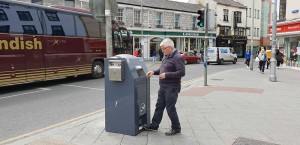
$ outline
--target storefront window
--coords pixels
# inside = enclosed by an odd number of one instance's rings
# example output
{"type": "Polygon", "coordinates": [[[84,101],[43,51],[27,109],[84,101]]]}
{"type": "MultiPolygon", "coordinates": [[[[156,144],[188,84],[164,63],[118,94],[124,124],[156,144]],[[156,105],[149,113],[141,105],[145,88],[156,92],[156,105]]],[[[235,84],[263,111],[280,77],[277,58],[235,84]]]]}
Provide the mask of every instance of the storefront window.
{"type": "Polygon", "coordinates": [[[290,55],[288,59],[287,60],[287,65],[289,66],[296,67],[300,67],[300,38],[296,38],[292,39],[292,40],[290,44],[290,52],[289,56],[290,55]]]}

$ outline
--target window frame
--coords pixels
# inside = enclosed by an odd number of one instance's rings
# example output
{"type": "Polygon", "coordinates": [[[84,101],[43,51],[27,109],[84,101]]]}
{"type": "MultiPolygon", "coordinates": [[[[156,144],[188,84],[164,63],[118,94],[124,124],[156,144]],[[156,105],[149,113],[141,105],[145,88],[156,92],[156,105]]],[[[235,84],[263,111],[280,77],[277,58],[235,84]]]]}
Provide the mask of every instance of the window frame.
{"type": "Polygon", "coordinates": [[[240,11],[236,11],[236,23],[242,23],[242,18],[241,20],[242,12],[240,11]]]}
{"type": "Polygon", "coordinates": [[[0,27],[0,33],[9,33],[10,31],[10,25],[3,25],[1,26],[0,27]],[[7,30],[5,31],[1,31],[2,30],[7,30]]]}
{"type": "Polygon", "coordinates": [[[197,28],[197,16],[192,16],[192,26],[193,28],[197,28]]]}
{"type": "Polygon", "coordinates": [[[158,25],[162,25],[163,23],[163,12],[159,11],[157,11],[155,17],[156,15],[155,20],[155,24],[158,25]],[[160,14],[159,18],[160,16],[160,19],[158,19],[158,18],[158,14],[160,14]],[[158,22],[159,20],[159,24],[158,22]]]}
{"type": "Polygon", "coordinates": [[[123,16],[124,18],[124,8],[118,8],[117,13],[116,20],[119,22],[123,22],[124,20],[123,16]],[[120,11],[121,9],[121,13],[120,11]]]}
{"type": "Polygon", "coordinates": [[[50,35],[55,36],[66,36],[62,25],[51,25],[52,34],[50,35]],[[54,27],[56,30],[54,32],[54,27]],[[60,28],[60,30],[56,29],[58,28],[60,28]],[[63,35],[60,35],[61,34],[63,35]]]}
{"type": "Polygon", "coordinates": [[[229,36],[230,35],[231,27],[229,26],[221,26],[219,32],[219,34],[221,34],[225,36],[229,36]],[[220,33],[223,31],[225,33],[220,33]]]}
{"type": "Polygon", "coordinates": [[[229,14],[229,10],[227,9],[223,9],[223,21],[228,22],[229,22],[228,16],[229,14]],[[227,10],[227,14],[226,12],[227,10]]]}
{"type": "Polygon", "coordinates": [[[24,31],[23,34],[33,35],[37,35],[38,33],[37,32],[37,28],[36,30],[35,25],[22,25],[23,31],[24,31]],[[25,29],[27,28],[33,28],[33,30],[25,29]],[[35,32],[33,33],[26,33],[28,32],[35,32]]]}
{"type": "Polygon", "coordinates": [[[257,19],[260,19],[259,14],[259,12],[261,11],[257,10],[257,19]]]}
{"type": "Polygon", "coordinates": [[[141,10],[137,9],[134,9],[133,15],[134,17],[133,18],[134,24],[141,24],[141,10]]]}
{"type": "Polygon", "coordinates": [[[49,21],[60,21],[59,17],[58,16],[56,11],[49,11],[45,10],[45,13],[49,21]]]}
{"type": "Polygon", "coordinates": [[[16,11],[20,21],[33,21],[33,19],[30,13],[30,11],[16,11]],[[23,17],[23,14],[25,16],[26,14],[26,17],[23,17]],[[23,19],[25,18],[30,18],[28,19],[23,19]]]}
{"type": "Polygon", "coordinates": [[[252,12],[250,7],[249,9],[249,13],[248,17],[251,18],[252,12]]]}
{"type": "Polygon", "coordinates": [[[179,27],[179,29],[181,25],[180,24],[181,15],[177,13],[177,15],[175,12],[174,17],[174,24],[175,28],[179,27]],[[177,20],[175,19],[178,18],[177,20]],[[177,25],[176,26],[176,24],[177,24],[177,25]]]}
{"type": "Polygon", "coordinates": [[[4,17],[3,18],[5,19],[0,19],[0,21],[7,21],[8,19],[8,18],[4,10],[2,9],[0,9],[0,18],[4,17]]]}

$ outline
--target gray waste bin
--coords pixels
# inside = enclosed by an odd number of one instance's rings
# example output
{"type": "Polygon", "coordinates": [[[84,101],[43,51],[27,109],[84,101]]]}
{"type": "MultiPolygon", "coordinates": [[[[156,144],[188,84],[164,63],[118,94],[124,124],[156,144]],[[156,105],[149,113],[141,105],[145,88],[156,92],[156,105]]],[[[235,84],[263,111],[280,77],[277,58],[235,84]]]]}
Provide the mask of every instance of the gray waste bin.
{"type": "Polygon", "coordinates": [[[138,134],[142,125],[146,125],[150,123],[150,79],[146,75],[147,70],[146,66],[143,61],[139,58],[129,55],[122,54],[109,58],[105,59],[105,125],[105,130],[109,132],[119,133],[134,136],[138,134]]]}

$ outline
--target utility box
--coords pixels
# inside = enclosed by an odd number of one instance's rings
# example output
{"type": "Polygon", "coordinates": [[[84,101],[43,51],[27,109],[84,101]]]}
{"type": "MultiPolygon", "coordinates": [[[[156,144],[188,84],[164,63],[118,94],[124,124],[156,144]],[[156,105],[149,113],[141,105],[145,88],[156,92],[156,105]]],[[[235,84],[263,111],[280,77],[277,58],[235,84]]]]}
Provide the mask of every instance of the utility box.
{"type": "Polygon", "coordinates": [[[147,70],[145,63],[139,58],[126,54],[122,54],[109,58],[105,59],[105,121],[105,131],[111,132],[134,136],[139,134],[142,125],[146,125],[150,124],[150,79],[146,76],[147,70]]]}

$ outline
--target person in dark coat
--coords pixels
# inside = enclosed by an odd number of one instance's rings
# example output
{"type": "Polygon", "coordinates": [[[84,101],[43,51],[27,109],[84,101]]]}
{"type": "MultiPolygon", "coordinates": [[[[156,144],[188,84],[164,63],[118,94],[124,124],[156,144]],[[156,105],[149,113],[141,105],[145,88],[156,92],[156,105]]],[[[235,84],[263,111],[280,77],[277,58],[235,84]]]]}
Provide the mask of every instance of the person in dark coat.
{"type": "Polygon", "coordinates": [[[160,61],[162,61],[163,57],[163,53],[161,49],[159,49],[159,53],[160,61]]]}
{"type": "Polygon", "coordinates": [[[181,89],[181,79],[185,74],[185,66],[184,61],[179,52],[174,48],[174,44],[172,40],[167,38],[160,43],[161,48],[165,55],[161,65],[159,69],[147,72],[147,77],[151,77],[154,75],[159,75],[159,82],[160,88],[159,88],[155,111],[152,119],[152,123],[148,126],[144,126],[144,129],[150,131],[156,130],[158,129],[162,119],[164,110],[166,108],[169,117],[171,121],[171,130],[164,134],[168,136],[177,134],[181,132],[181,127],[175,105],[177,101],[178,95],[181,89]]]}
{"type": "Polygon", "coordinates": [[[280,64],[284,63],[283,62],[283,54],[278,50],[280,49],[276,49],[275,56],[277,63],[277,68],[279,69],[280,64]]]}

